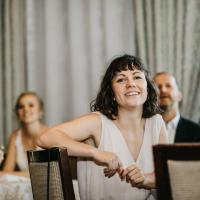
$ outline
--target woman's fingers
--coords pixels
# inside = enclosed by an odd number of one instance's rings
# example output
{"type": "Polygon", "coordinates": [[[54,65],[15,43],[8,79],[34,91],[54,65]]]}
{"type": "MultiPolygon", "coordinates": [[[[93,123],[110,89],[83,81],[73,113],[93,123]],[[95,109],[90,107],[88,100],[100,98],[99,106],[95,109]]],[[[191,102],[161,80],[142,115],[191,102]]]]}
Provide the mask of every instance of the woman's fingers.
{"type": "Polygon", "coordinates": [[[113,155],[110,159],[108,163],[108,168],[112,170],[116,170],[122,166],[122,164],[120,160],[117,155],[113,154],[113,155]]]}
{"type": "Polygon", "coordinates": [[[106,177],[111,177],[116,174],[117,171],[118,173],[122,171],[122,163],[120,159],[119,160],[118,156],[113,153],[110,153],[110,159],[108,161],[108,167],[104,169],[104,173],[106,177]]]}
{"type": "Polygon", "coordinates": [[[126,176],[124,177],[126,177],[126,181],[131,183],[132,186],[134,186],[138,187],[144,182],[145,178],[144,174],[143,173],[140,169],[141,168],[136,167],[138,166],[134,164],[126,168],[122,174],[122,177],[126,176]]]}
{"type": "Polygon", "coordinates": [[[130,182],[135,185],[136,184],[143,183],[145,179],[144,175],[140,174],[135,174],[131,176],[129,176],[129,178],[130,182]]]}
{"type": "Polygon", "coordinates": [[[100,164],[101,165],[106,165],[109,169],[113,170],[117,170],[121,165],[122,167],[122,164],[120,160],[116,154],[111,152],[97,150],[95,151],[94,152],[94,158],[95,162],[100,164]]]}
{"type": "Polygon", "coordinates": [[[109,168],[105,168],[104,171],[104,175],[109,178],[113,176],[116,172],[116,170],[110,170],[109,168]]]}

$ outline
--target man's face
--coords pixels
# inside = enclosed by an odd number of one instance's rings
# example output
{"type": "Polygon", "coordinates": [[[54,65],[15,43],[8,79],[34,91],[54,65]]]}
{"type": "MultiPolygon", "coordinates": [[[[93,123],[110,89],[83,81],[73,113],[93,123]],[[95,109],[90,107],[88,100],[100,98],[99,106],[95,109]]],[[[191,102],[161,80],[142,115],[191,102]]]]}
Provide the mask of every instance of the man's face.
{"type": "Polygon", "coordinates": [[[174,108],[179,104],[177,103],[181,100],[181,96],[182,97],[180,92],[178,89],[177,83],[176,82],[174,78],[171,74],[167,74],[161,74],[154,77],[154,80],[159,89],[160,93],[160,106],[164,111],[168,111],[174,108]]]}

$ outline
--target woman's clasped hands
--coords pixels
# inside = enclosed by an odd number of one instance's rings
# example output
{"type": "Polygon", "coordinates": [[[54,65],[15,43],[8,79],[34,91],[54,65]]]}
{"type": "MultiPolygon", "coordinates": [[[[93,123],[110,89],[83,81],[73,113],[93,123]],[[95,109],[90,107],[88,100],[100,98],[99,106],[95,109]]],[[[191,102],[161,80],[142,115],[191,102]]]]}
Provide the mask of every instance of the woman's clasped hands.
{"type": "Polygon", "coordinates": [[[144,188],[145,176],[144,174],[139,167],[135,164],[133,164],[127,167],[128,168],[123,168],[122,162],[120,160],[114,153],[107,152],[105,153],[107,157],[110,157],[108,161],[107,159],[107,166],[104,170],[104,175],[109,178],[118,173],[122,181],[124,181],[124,180],[128,183],[130,183],[133,187],[144,188]]]}
{"type": "Polygon", "coordinates": [[[135,164],[133,164],[131,165],[126,168],[121,170],[119,174],[120,177],[122,181],[125,180],[126,180],[127,183],[130,183],[133,187],[144,188],[145,176],[141,169],[135,164]]]}
{"type": "Polygon", "coordinates": [[[93,153],[93,157],[96,163],[103,166],[106,166],[105,170],[104,168],[104,173],[106,177],[111,177],[117,172],[122,170],[122,163],[118,156],[114,153],[106,151],[102,151],[100,150],[94,149],[93,153]]]}

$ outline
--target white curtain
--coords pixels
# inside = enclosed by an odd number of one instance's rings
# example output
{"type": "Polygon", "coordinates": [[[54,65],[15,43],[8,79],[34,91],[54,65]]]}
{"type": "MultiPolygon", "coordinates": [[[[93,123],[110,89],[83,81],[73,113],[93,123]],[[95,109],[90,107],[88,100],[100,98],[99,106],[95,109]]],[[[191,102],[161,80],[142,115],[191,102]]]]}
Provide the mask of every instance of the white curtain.
{"type": "Polygon", "coordinates": [[[25,44],[25,27],[24,16],[25,6],[24,1],[6,0],[7,1],[1,0],[0,3],[1,7],[0,18],[0,145],[7,143],[8,137],[13,130],[17,127],[17,121],[13,110],[16,99],[19,94],[26,89],[26,69],[25,65],[26,61],[25,44]]]}
{"type": "Polygon", "coordinates": [[[126,53],[140,56],[153,76],[157,71],[170,71],[176,76],[183,94],[183,100],[181,106],[182,115],[196,121],[200,120],[200,61],[199,57],[200,53],[200,0],[91,0],[11,0],[5,1],[1,0],[2,10],[8,9],[10,14],[8,17],[4,16],[5,26],[1,25],[0,33],[2,54],[1,69],[6,76],[0,75],[3,85],[0,89],[2,96],[0,100],[1,118],[1,126],[11,130],[13,122],[4,102],[9,102],[9,111],[13,107],[15,96],[23,89],[33,90],[39,93],[45,103],[46,113],[45,111],[46,121],[50,126],[59,123],[89,112],[89,104],[96,94],[103,74],[110,61],[116,56],[126,53]],[[10,58],[10,51],[16,56],[10,58]],[[10,2],[6,9],[5,2],[10,2]],[[5,48],[5,41],[8,48],[5,48]]]}
{"type": "Polygon", "coordinates": [[[105,68],[114,56],[125,53],[139,55],[153,74],[159,71],[170,71],[176,76],[183,94],[183,100],[181,106],[181,113],[185,116],[197,121],[200,119],[200,89],[199,85],[200,63],[199,54],[200,56],[200,16],[198,12],[200,7],[200,1],[196,0],[170,0],[166,1],[160,0],[101,0],[61,0],[57,1],[51,0],[46,1],[42,0],[38,1],[31,0],[27,2],[28,52],[28,85],[29,89],[36,90],[43,96],[46,106],[46,119],[49,124],[55,124],[67,120],[85,113],[89,111],[89,103],[96,95],[100,80],[105,68]]]}
{"type": "Polygon", "coordinates": [[[96,95],[102,75],[109,62],[115,55],[127,53],[135,54],[134,41],[133,2],[121,0],[104,1],[94,0],[70,0],[66,1],[62,0],[58,1],[51,0],[43,1],[36,1],[32,0],[27,2],[27,17],[28,37],[27,41],[28,47],[28,86],[30,90],[35,90],[39,92],[45,101],[46,109],[46,120],[50,125],[64,121],[88,112],[90,102],[96,95]]]}
{"type": "Polygon", "coordinates": [[[137,34],[138,46],[137,52],[141,58],[145,61],[153,74],[162,71],[168,71],[174,74],[177,79],[180,88],[183,94],[183,100],[180,107],[181,113],[182,115],[198,122],[200,122],[200,59],[200,0],[166,0],[168,1],[160,0],[149,0],[139,1],[135,0],[135,17],[137,34]]]}

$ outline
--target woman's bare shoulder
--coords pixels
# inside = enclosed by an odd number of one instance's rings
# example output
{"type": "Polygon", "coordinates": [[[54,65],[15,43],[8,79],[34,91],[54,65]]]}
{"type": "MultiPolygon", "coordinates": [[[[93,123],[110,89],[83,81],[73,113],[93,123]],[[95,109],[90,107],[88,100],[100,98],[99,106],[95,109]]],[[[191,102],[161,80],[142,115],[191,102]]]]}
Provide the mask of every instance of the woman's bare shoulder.
{"type": "Polygon", "coordinates": [[[81,122],[88,123],[86,122],[90,123],[92,122],[93,123],[99,123],[101,120],[101,114],[98,112],[92,112],[90,113],[89,113],[85,115],[83,115],[81,116],[66,122],[67,123],[71,122],[74,123],[81,122]]]}
{"type": "Polygon", "coordinates": [[[15,130],[11,133],[10,138],[16,138],[18,134],[21,130],[22,129],[17,129],[15,130]]]}

